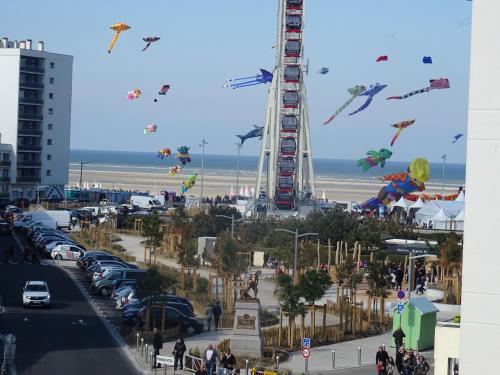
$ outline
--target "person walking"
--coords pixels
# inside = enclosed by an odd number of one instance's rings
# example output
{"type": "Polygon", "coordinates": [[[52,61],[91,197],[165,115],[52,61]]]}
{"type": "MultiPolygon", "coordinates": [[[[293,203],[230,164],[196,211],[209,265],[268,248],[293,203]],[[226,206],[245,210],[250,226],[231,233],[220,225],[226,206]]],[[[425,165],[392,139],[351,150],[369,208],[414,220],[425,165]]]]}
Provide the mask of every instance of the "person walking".
{"type": "Polygon", "coordinates": [[[401,375],[403,374],[403,359],[406,353],[405,352],[403,347],[400,347],[396,354],[395,364],[398,371],[398,374],[401,375]]]}
{"type": "Polygon", "coordinates": [[[212,311],[214,322],[215,330],[217,331],[219,327],[219,323],[220,317],[222,313],[222,309],[220,305],[219,301],[216,301],[215,305],[213,306],[212,311]]]}
{"type": "Polygon", "coordinates": [[[24,247],[23,254],[23,263],[28,264],[31,258],[31,253],[32,253],[31,249],[29,245],[25,245],[24,247]]]}
{"type": "Polygon", "coordinates": [[[154,328],[153,333],[154,331],[153,337],[153,341],[154,355],[152,368],[161,367],[161,365],[157,365],[156,361],[156,357],[160,354],[160,350],[162,349],[163,345],[163,338],[158,328],[154,328]]]}
{"type": "Polygon", "coordinates": [[[393,358],[391,357],[390,356],[387,365],[387,375],[394,375],[395,363],[393,358]]]}
{"type": "Polygon", "coordinates": [[[177,368],[178,362],[180,366],[180,370],[183,370],[183,359],[186,348],[184,341],[182,338],[178,338],[178,339],[174,347],[174,349],[172,353],[174,356],[174,371],[178,369],[177,368]]]}
{"type": "Polygon", "coordinates": [[[203,355],[203,361],[205,369],[206,369],[207,375],[213,375],[216,369],[217,358],[218,359],[219,359],[219,355],[217,351],[213,348],[212,344],[209,344],[203,355]]]}
{"type": "Polygon", "coordinates": [[[383,364],[386,368],[389,357],[388,353],[386,352],[382,346],[380,346],[379,349],[376,354],[376,359],[375,363],[378,365],[381,361],[383,364]]]}
{"type": "Polygon", "coordinates": [[[234,367],[236,364],[236,360],[234,356],[231,352],[229,348],[227,350],[221,361],[221,363],[226,371],[226,374],[230,374],[234,371],[234,367]]]}
{"type": "Polygon", "coordinates": [[[430,369],[430,366],[422,355],[419,355],[417,361],[414,374],[417,375],[426,375],[430,369]]]}
{"type": "Polygon", "coordinates": [[[406,336],[404,332],[400,326],[398,329],[394,331],[393,336],[395,343],[397,353],[399,350],[399,348],[403,346],[403,341],[406,336]]]}
{"type": "Polygon", "coordinates": [[[402,284],[404,275],[403,272],[400,267],[398,267],[395,273],[396,279],[396,289],[397,291],[402,290],[402,284]]]}
{"type": "Polygon", "coordinates": [[[208,306],[206,311],[207,327],[207,331],[210,331],[211,327],[212,320],[213,316],[213,311],[212,306],[208,306]]]}

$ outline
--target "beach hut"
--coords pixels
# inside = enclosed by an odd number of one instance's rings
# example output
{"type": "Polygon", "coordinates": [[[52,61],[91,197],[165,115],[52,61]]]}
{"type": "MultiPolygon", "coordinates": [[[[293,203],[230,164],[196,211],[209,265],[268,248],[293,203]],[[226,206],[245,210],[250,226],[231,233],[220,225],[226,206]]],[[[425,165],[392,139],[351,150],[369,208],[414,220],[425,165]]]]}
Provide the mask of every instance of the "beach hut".
{"type": "MultiPolygon", "coordinates": [[[[393,327],[392,332],[396,331],[400,326],[405,334],[404,343],[405,349],[418,350],[425,350],[434,347],[434,337],[437,314],[438,310],[433,303],[424,297],[411,298],[404,306],[402,313],[398,314],[396,307],[394,311],[393,327]]],[[[393,346],[395,346],[394,339],[393,346]]]]}
{"type": "Polygon", "coordinates": [[[447,216],[443,208],[441,208],[437,214],[432,218],[433,225],[433,229],[448,229],[448,222],[450,221],[450,217],[447,216]]]}

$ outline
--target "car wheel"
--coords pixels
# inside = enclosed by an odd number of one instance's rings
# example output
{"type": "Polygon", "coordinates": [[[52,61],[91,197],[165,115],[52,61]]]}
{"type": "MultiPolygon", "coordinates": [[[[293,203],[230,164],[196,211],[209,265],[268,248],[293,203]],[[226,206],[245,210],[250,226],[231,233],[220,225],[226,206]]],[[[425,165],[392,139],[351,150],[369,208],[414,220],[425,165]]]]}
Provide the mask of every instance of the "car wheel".
{"type": "Polygon", "coordinates": [[[55,259],[58,260],[62,260],[63,259],[62,255],[56,255],[55,259]]]}
{"type": "Polygon", "coordinates": [[[100,289],[100,293],[102,296],[106,296],[106,297],[110,296],[110,289],[108,287],[104,287],[100,289]]]}

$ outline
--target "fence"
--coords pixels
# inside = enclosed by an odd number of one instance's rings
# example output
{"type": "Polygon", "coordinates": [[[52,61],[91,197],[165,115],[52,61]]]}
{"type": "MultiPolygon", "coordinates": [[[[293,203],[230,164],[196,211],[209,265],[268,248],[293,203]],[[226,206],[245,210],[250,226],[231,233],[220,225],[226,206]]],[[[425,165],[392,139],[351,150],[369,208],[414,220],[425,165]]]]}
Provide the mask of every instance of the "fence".
{"type": "MultiPolygon", "coordinates": [[[[338,325],[331,325],[316,327],[313,341],[313,345],[316,344],[332,343],[342,341],[344,338],[344,332],[341,325],[337,324],[338,325]]],[[[276,327],[262,330],[263,345],[267,347],[280,348],[288,344],[289,331],[289,327],[276,327]]],[[[302,344],[302,337],[313,337],[312,332],[312,327],[295,327],[295,333],[294,337],[293,348],[300,348],[302,344]]]]}

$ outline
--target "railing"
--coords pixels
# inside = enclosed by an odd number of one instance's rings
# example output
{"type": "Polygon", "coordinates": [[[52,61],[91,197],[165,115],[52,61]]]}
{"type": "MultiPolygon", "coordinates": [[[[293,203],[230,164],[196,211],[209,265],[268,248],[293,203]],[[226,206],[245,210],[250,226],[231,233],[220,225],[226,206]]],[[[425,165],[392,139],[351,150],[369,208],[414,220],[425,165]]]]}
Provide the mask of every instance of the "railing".
{"type": "Polygon", "coordinates": [[[40,176],[18,176],[17,178],[17,182],[40,182],[40,176]]]}
{"type": "Polygon", "coordinates": [[[39,98],[29,98],[22,97],[18,99],[21,104],[25,103],[28,104],[38,104],[42,105],[43,103],[43,99],[39,98]]]}
{"type": "Polygon", "coordinates": [[[18,135],[29,135],[38,136],[42,136],[43,134],[42,130],[34,129],[24,129],[20,128],[22,129],[18,129],[18,135]]]}
{"type": "Polygon", "coordinates": [[[44,88],[44,84],[39,82],[21,81],[20,82],[20,87],[23,88],[33,88],[42,89],[44,88]]]}
{"type": "Polygon", "coordinates": [[[41,151],[42,149],[43,148],[39,145],[28,145],[18,144],[17,148],[19,152],[20,151],[41,151]]]}
{"type": "Polygon", "coordinates": [[[21,72],[38,73],[44,73],[45,71],[44,67],[37,66],[22,65],[20,66],[20,70],[21,72]]]}
{"type": "Polygon", "coordinates": [[[20,166],[37,167],[41,166],[41,161],[39,160],[25,160],[23,161],[17,161],[17,165],[18,167],[20,166]]]}
{"type": "Polygon", "coordinates": [[[25,113],[19,113],[19,119],[21,120],[25,119],[30,120],[43,120],[43,116],[41,114],[25,113]]]}

